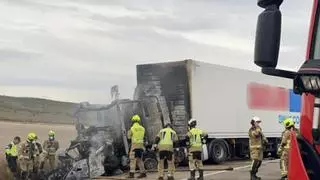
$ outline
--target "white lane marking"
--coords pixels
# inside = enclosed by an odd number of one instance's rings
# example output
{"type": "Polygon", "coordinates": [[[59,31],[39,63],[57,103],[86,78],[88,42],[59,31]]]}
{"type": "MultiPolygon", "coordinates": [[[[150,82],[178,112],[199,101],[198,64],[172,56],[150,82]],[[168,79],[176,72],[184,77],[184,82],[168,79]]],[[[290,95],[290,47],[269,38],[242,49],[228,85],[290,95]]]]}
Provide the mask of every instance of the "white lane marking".
{"type": "MultiPolygon", "coordinates": [[[[250,165],[245,165],[247,166],[242,166],[234,168],[233,171],[230,171],[226,170],[214,172],[206,174],[204,174],[204,177],[211,176],[211,175],[215,175],[227,172],[232,172],[238,170],[248,168],[252,166],[250,165]]],[[[263,162],[263,164],[267,164],[273,162],[280,161],[276,159],[277,160],[271,160],[263,162]]],[[[179,179],[182,180],[188,180],[188,178],[183,178],[185,179],[179,179]]]]}

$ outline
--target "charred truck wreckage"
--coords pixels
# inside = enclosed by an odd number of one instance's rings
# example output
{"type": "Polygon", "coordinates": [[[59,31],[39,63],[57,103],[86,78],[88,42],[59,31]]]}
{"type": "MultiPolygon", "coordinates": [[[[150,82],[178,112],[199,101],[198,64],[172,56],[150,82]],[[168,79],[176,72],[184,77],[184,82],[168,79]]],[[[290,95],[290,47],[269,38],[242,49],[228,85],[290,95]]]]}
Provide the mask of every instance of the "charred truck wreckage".
{"type": "MultiPolygon", "coordinates": [[[[154,75],[149,71],[155,69],[144,68],[136,72],[143,73],[138,75],[138,83],[134,95],[133,100],[125,99],[118,99],[118,86],[111,87],[111,95],[114,99],[111,104],[104,106],[91,105],[88,103],[81,103],[79,108],[75,114],[76,120],[75,124],[77,132],[76,140],[72,140],[70,146],[64,151],[58,154],[58,165],[56,169],[46,175],[48,180],[66,179],[89,179],[103,175],[115,175],[120,174],[129,169],[129,165],[128,154],[130,149],[130,145],[127,140],[127,131],[131,126],[130,118],[137,113],[141,117],[143,126],[146,128],[146,150],[144,153],[143,158],[146,170],[156,169],[157,165],[157,160],[155,152],[151,151],[152,144],[158,132],[163,128],[166,123],[171,122],[172,116],[176,116],[175,119],[180,118],[180,124],[183,128],[179,127],[179,120],[174,123],[179,136],[182,139],[187,131],[187,122],[189,117],[184,109],[185,105],[179,105],[182,107],[180,116],[176,109],[170,114],[166,98],[163,94],[160,83],[160,79],[172,83],[176,83],[169,77],[162,79],[158,75],[154,75]]],[[[186,155],[184,149],[177,148],[175,157],[177,164],[186,161],[186,155]]],[[[183,88],[178,92],[184,93],[183,88]]],[[[184,99],[175,99],[180,102],[184,99]]],[[[186,79],[182,79],[184,84],[186,79]]],[[[185,146],[181,143],[181,147],[185,146]]],[[[176,80],[181,78],[177,77],[176,80]]]]}
{"type": "MultiPolygon", "coordinates": [[[[157,166],[156,154],[151,149],[152,144],[159,130],[162,129],[164,122],[156,95],[150,98],[145,98],[138,100],[116,99],[110,104],[106,106],[97,106],[86,103],[81,103],[79,108],[75,115],[77,120],[75,124],[76,125],[77,135],[76,139],[72,140],[70,146],[64,151],[59,153],[57,157],[59,161],[58,166],[55,170],[46,174],[48,180],[54,180],[63,179],[67,180],[72,179],[89,179],[101,176],[108,176],[121,174],[129,168],[129,164],[128,155],[130,147],[127,140],[127,131],[131,125],[130,118],[135,114],[139,114],[142,118],[143,125],[148,129],[146,132],[147,148],[143,156],[146,169],[155,169],[157,166]]],[[[137,88],[136,93],[141,91],[137,88]]]]}
{"type": "MultiPolygon", "coordinates": [[[[146,130],[146,150],[143,157],[146,169],[156,169],[157,165],[156,153],[150,150],[157,134],[167,123],[171,123],[178,136],[179,140],[174,150],[175,164],[187,163],[187,153],[185,141],[185,136],[188,131],[188,121],[192,118],[196,118],[199,123],[199,127],[208,133],[208,138],[203,147],[203,161],[209,160],[214,163],[218,164],[234,157],[247,157],[249,148],[247,131],[249,125],[246,123],[253,115],[259,113],[261,119],[277,119],[279,115],[277,111],[268,110],[263,113],[258,109],[252,108],[247,97],[251,92],[260,87],[269,88],[283,84],[282,88],[290,88],[292,83],[283,79],[277,79],[247,70],[243,70],[191,60],[137,65],[137,86],[134,93],[133,100],[127,99],[119,99],[118,86],[111,87],[112,103],[104,106],[91,105],[87,103],[81,103],[79,108],[75,114],[76,119],[75,123],[78,135],[76,139],[71,142],[70,147],[58,155],[60,162],[55,170],[48,174],[49,179],[90,179],[103,175],[116,175],[128,170],[128,153],[130,149],[127,139],[127,131],[131,125],[131,117],[136,114],[141,117],[141,121],[146,130]],[[234,91],[235,84],[225,82],[236,82],[237,91],[234,91]],[[216,86],[221,83],[224,86],[216,86]],[[220,124],[218,126],[212,124],[220,124]]],[[[265,135],[269,142],[265,150],[265,155],[270,154],[276,157],[278,145],[280,141],[282,126],[280,120],[277,127],[272,121],[265,121],[265,135]]],[[[297,116],[298,112],[291,113],[286,111],[280,112],[286,115],[297,116]]]]}

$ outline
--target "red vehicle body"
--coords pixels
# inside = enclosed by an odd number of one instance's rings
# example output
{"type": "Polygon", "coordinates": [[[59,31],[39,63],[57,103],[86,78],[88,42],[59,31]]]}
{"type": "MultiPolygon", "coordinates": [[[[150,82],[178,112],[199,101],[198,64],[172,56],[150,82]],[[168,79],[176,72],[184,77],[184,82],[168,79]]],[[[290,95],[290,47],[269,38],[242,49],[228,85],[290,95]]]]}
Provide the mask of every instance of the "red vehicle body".
{"type": "MultiPolygon", "coordinates": [[[[318,154],[320,154],[320,145],[313,142],[317,141],[315,140],[312,134],[314,115],[314,113],[315,97],[309,94],[310,95],[303,94],[302,99],[302,104],[300,126],[300,132],[307,142],[312,145],[313,144],[315,149],[318,154]]],[[[306,167],[301,156],[301,152],[299,148],[299,143],[298,143],[294,133],[292,133],[292,137],[291,141],[292,143],[289,160],[289,165],[288,178],[294,180],[300,180],[309,179],[306,167]]],[[[314,0],[313,5],[311,19],[310,23],[308,43],[307,45],[306,60],[313,59],[318,59],[318,57],[314,57],[315,52],[315,45],[319,39],[316,38],[318,29],[320,28],[319,25],[320,6],[318,0],[314,0]]],[[[318,122],[320,117],[317,117],[318,122]]]]}
{"type": "MultiPolygon", "coordinates": [[[[300,130],[301,136],[297,137],[293,131],[291,134],[291,144],[289,156],[288,180],[320,180],[320,128],[319,124],[320,118],[320,97],[316,97],[309,93],[309,94],[302,92],[302,102],[300,124],[300,130]]],[[[260,14],[258,19],[256,39],[255,50],[255,64],[262,67],[262,73],[269,75],[293,79],[297,78],[299,73],[276,69],[278,58],[281,29],[281,17],[280,6],[283,0],[258,0],[258,5],[266,10],[260,14]]],[[[306,60],[320,61],[320,0],[313,0],[313,4],[306,55],[306,60]]]]}

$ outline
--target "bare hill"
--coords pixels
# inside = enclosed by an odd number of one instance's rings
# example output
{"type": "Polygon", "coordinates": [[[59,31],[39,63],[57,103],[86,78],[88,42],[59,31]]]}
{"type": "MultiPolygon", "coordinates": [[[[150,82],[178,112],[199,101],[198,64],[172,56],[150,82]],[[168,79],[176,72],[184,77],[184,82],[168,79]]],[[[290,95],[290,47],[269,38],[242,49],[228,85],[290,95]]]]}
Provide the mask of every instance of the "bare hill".
{"type": "Polygon", "coordinates": [[[75,119],[74,114],[79,106],[79,104],[67,102],[54,101],[45,99],[31,98],[12,97],[6,96],[0,96],[0,121],[10,121],[32,123],[50,123],[69,124],[73,124],[75,119]]]}

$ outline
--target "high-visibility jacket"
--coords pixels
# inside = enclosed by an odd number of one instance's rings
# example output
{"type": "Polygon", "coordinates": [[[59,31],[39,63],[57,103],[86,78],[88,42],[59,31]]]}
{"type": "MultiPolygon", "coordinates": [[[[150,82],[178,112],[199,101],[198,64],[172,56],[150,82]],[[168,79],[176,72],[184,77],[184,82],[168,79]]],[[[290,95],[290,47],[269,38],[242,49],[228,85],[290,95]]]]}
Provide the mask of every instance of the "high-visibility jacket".
{"type": "Polygon", "coordinates": [[[189,138],[190,147],[189,148],[189,152],[198,152],[198,151],[202,152],[202,137],[204,136],[204,132],[201,129],[197,128],[191,128],[188,133],[187,135],[189,138]]]}
{"type": "Polygon", "coordinates": [[[143,149],[144,147],[144,140],[145,132],[145,128],[138,123],[137,122],[133,124],[128,132],[128,139],[132,140],[131,141],[131,148],[132,150],[137,149],[143,149]]]}
{"type": "Polygon", "coordinates": [[[5,151],[6,155],[14,157],[17,157],[18,153],[17,152],[17,145],[16,145],[12,142],[7,146],[6,147],[5,151]]]}
{"type": "Polygon", "coordinates": [[[157,136],[160,140],[158,144],[159,144],[158,149],[159,147],[159,151],[172,151],[173,153],[173,143],[178,140],[177,134],[176,133],[172,128],[168,127],[161,130],[160,131],[157,136]]]}

